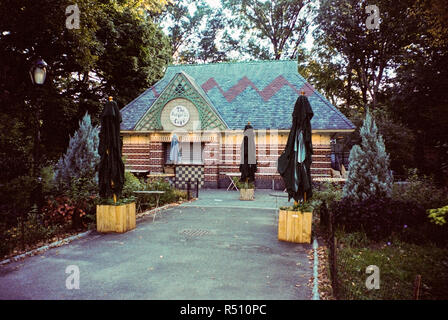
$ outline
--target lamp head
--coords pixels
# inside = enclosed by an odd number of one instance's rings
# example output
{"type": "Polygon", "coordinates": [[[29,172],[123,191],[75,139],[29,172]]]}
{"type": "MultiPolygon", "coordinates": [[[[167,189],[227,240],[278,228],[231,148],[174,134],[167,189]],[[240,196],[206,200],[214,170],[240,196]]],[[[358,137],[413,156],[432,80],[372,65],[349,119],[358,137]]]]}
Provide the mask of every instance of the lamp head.
{"type": "Polygon", "coordinates": [[[47,69],[47,64],[43,59],[39,58],[32,65],[29,73],[31,78],[32,83],[35,84],[41,85],[45,82],[47,69]]]}

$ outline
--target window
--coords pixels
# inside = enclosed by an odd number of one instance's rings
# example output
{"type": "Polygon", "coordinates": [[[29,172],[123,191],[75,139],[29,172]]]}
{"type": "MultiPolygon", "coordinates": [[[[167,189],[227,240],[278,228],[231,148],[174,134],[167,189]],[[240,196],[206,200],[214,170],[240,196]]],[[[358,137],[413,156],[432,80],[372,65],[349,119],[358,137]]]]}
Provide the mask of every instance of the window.
{"type": "MultiPolygon", "coordinates": [[[[203,164],[203,160],[202,156],[204,149],[205,144],[198,142],[192,143],[194,142],[180,142],[179,147],[181,158],[180,164],[203,164]]],[[[171,164],[170,157],[170,153],[171,143],[164,143],[165,155],[165,164],[171,164]]]]}

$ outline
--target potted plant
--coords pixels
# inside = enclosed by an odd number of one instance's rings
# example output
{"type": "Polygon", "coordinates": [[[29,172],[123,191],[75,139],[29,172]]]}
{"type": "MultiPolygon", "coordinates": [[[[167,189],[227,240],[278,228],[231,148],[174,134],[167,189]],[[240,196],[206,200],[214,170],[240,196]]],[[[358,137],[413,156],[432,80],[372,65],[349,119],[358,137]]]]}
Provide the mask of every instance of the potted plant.
{"type": "Polygon", "coordinates": [[[106,233],[111,232],[123,233],[133,229],[136,227],[136,206],[134,198],[127,198],[115,201],[112,199],[101,199],[101,202],[97,206],[96,214],[97,216],[97,231],[106,233]]]}
{"type": "Polygon", "coordinates": [[[312,208],[309,202],[294,203],[294,206],[284,206],[279,208],[278,233],[278,240],[297,243],[311,243],[312,209],[312,208]]]}
{"type": "Polygon", "coordinates": [[[240,192],[240,200],[254,200],[254,193],[255,187],[254,182],[243,182],[239,181],[239,178],[234,178],[234,181],[236,185],[240,192]]]}

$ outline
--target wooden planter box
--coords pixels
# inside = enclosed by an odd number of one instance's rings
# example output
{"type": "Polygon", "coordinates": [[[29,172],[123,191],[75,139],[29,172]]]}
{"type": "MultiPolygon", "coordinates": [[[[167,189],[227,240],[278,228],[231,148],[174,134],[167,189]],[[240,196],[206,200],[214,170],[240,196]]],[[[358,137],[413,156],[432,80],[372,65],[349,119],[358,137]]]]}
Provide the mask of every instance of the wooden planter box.
{"type": "Polygon", "coordinates": [[[240,189],[240,200],[254,200],[254,189],[240,189]]]}
{"type": "Polygon", "coordinates": [[[283,210],[279,210],[278,231],[278,239],[284,241],[298,243],[310,243],[311,241],[312,212],[289,211],[283,210]]]}
{"type": "Polygon", "coordinates": [[[106,233],[107,232],[112,232],[123,233],[133,229],[136,227],[136,207],[135,202],[116,206],[114,205],[97,205],[96,215],[97,225],[97,231],[106,233]]]}

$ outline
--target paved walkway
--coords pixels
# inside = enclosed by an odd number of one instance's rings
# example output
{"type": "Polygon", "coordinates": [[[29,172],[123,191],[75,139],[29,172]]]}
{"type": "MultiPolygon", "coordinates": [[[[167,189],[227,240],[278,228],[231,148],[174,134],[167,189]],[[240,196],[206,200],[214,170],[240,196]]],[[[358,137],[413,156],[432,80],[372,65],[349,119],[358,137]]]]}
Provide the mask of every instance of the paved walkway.
{"type": "Polygon", "coordinates": [[[313,272],[306,255],[311,246],[277,241],[276,216],[275,206],[275,199],[269,196],[270,191],[256,191],[256,201],[239,201],[237,191],[201,190],[199,199],[194,202],[166,210],[158,214],[154,223],[150,217],[139,221],[135,230],[124,234],[93,234],[64,246],[52,249],[42,254],[0,267],[0,299],[293,299],[311,299],[311,290],[307,284],[313,272]],[[80,290],[66,290],[66,267],[70,265],[77,265],[80,271],[80,290]]]}

